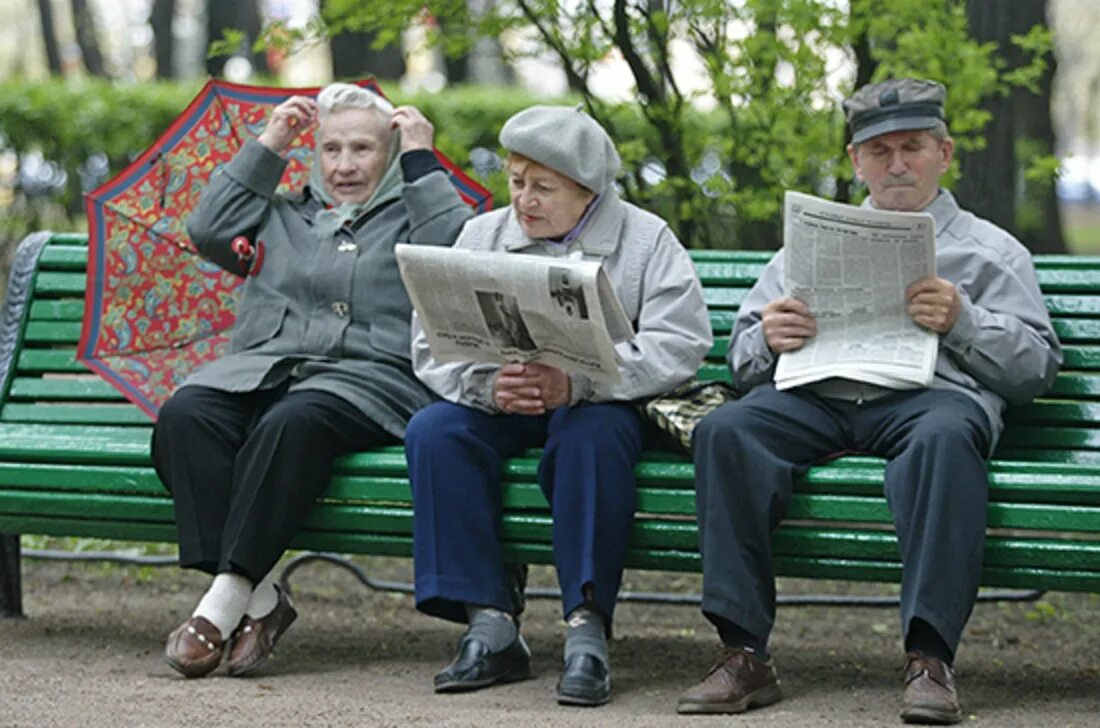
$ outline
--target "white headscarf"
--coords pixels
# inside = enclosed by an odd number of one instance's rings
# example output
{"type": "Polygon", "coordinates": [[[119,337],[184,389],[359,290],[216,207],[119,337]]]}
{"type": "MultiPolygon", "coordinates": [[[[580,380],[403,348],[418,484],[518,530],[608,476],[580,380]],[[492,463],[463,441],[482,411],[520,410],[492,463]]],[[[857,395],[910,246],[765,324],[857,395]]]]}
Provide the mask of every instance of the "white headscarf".
{"type": "MultiPolygon", "coordinates": [[[[318,128],[315,144],[315,156],[310,173],[310,186],[312,194],[327,206],[314,217],[314,231],[322,239],[328,238],[345,225],[399,194],[403,184],[398,157],[398,152],[400,145],[399,132],[394,131],[386,168],[370,198],[365,203],[336,203],[325,187],[321,169],[322,137],[318,128]]],[[[394,107],[389,101],[369,89],[346,83],[334,83],[325,87],[317,96],[319,124],[323,125],[329,116],[337,109],[346,108],[373,110],[387,118],[393,113],[394,107]]]]}

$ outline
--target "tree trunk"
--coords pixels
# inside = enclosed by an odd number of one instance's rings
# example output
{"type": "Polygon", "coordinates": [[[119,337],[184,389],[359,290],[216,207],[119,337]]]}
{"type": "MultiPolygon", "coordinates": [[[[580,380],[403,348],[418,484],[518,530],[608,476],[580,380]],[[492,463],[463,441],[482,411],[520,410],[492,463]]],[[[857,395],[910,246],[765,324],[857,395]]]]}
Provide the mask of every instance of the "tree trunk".
{"type": "Polygon", "coordinates": [[[255,52],[251,50],[254,43],[261,36],[263,25],[263,18],[260,11],[259,0],[237,0],[230,5],[235,5],[237,9],[237,28],[245,33],[247,47],[242,49],[252,63],[253,72],[259,74],[266,74],[270,72],[266,52],[262,50],[255,52]]]}
{"type": "MultiPolygon", "coordinates": [[[[223,0],[206,0],[207,34],[207,44],[221,39],[225,29],[238,30],[244,34],[244,46],[237,52],[249,58],[254,73],[267,73],[269,70],[264,52],[251,52],[252,45],[260,35],[262,20],[256,0],[236,0],[230,3],[223,0]]],[[[229,56],[207,57],[205,62],[207,73],[212,76],[222,76],[228,57],[229,56]]]]}
{"type": "MultiPolygon", "coordinates": [[[[1053,57],[1048,57],[1049,66],[1042,80],[1039,95],[1020,88],[988,100],[982,106],[992,113],[992,120],[987,128],[985,148],[960,154],[962,178],[955,192],[962,206],[1006,229],[1019,238],[1034,252],[1063,252],[1065,247],[1053,184],[1037,184],[1026,181],[1024,176],[1026,161],[1036,154],[1054,154],[1054,133],[1050,118],[1050,89],[1053,72],[1053,57]]],[[[1025,34],[1033,25],[1046,23],[1046,0],[967,0],[967,12],[971,36],[981,42],[996,42],[1010,69],[1025,63],[1022,53],[1011,41],[1012,34],[1025,34]]]]}
{"type": "Polygon", "coordinates": [[[444,56],[445,73],[449,84],[451,85],[468,83],[470,79],[468,57],[467,53],[457,57],[448,54],[444,56]]]}
{"type": "MultiPolygon", "coordinates": [[[[856,62],[856,77],[853,91],[869,83],[878,64],[871,55],[870,45],[865,29],[853,40],[852,47],[856,62]]],[[[834,199],[839,202],[849,203],[852,199],[853,181],[843,176],[838,176],[836,180],[836,190],[834,199]]],[[[847,147],[851,139],[851,132],[846,123],[845,128],[842,155],[846,155],[847,147]]]]}
{"type": "MultiPolygon", "coordinates": [[[[986,148],[959,153],[962,177],[955,191],[960,205],[1010,231],[1016,230],[1016,187],[1015,116],[1008,96],[998,95],[984,101],[981,107],[991,113],[991,120],[985,131],[986,148]]],[[[994,42],[1001,46],[1001,54],[1013,28],[1013,0],[967,0],[967,12],[970,35],[981,43],[994,42]]]]}
{"type": "Polygon", "coordinates": [[[173,29],[173,25],[176,9],[176,0],[155,0],[150,17],[150,21],[154,36],[154,46],[156,66],[156,78],[164,80],[176,79],[174,64],[175,47],[173,29]]]}
{"type": "Polygon", "coordinates": [[[337,79],[351,79],[369,75],[386,80],[398,80],[405,74],[405,64],[401,49],[398,45],[391,45],[381,49],[375,49],[370,46],[376,36],[373,32],[344,32],[330,38],[330,49],[333,67],[333,76],[337,79]]]}
{"type": "MultiPolygon", "coordinates": [[[[1056,68],[1056,60],[1052,52],[1045,55],[1046,68],[1040,80],[1037,94],[1017,87],[1012,93],[1012,106],[1014,111],[1017,136],[1017,152],[1025,154],[1024,163],[1031,156],[1053,156],[1056,151],[1055,133],[1051,116],[1051,101],[1052,83],[1056,68]]],[[[1066,247],[1054,180],[1044,183],[1031,181],[1021,178],[1024,197],[1018,210],[1016,235],[1033,253],[1065,253],[1066,247]]],[[[1012,6],[1019,16],[1015,32],[1023,33],[1033,25],[1047,25],[1047,0],[1016,0],[1012,6]]]]}
{"type": "Polygon", "coordinates": [[[85,0],[71,0],[71,8],[76,39],[81,51],[85,67],[90,74],[100,77],[107,77],[107,75],[99,45],[95,21],[85,0]]]}
{"type": "Polygon", "coordinates": [[[38,0],[38,6],[44,44],[48,66],[51,75],[60,75],[62,71],[60,52],[54,24],[51,0],[38,0]]]}

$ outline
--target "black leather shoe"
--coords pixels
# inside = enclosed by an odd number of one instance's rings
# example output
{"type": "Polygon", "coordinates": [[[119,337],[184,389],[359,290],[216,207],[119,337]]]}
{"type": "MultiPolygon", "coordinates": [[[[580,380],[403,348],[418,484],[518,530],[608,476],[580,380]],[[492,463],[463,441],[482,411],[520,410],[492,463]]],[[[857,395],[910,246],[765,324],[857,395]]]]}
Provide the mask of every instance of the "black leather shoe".
{"type": "Polygon", "coordinates": [[[606,664],[594,655],[583,653],[573,655],[566,663],[557,686],[558,702],[565,705],[594,706],[605,704],[610,700],[611,686],[610,672],[606,664]]]}
{"type": "Polygon", "coordinates": [[[513,682],[533,677],[530,666],[531,653],[521,636],[517,634],[516,639],[501,651],[491,652],[487,644],[480,640],[464,635],[459,643],[456,656],[452,663],[434,677],[434,692],[457,692],[473,690],[499,683],[513,682]]]}

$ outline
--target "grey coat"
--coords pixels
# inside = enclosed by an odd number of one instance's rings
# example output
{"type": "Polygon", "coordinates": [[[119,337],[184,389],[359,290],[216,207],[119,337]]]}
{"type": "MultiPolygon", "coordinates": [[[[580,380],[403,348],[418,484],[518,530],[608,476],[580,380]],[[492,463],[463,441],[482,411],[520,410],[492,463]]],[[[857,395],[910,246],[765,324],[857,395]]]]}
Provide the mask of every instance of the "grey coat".
{"type": "MultiPolygon", "coordinates": [[[[1047,390],[1053,382],[1062,360],[1061,348],[1044,304],[1029,251],[1006,231],[960,208],[950,193],[943,190],[924,211],[933,215],[936,231],[936,257],[937,275],[956,284],[962,299],[962,307],[953,329],[942,335],[932,388],[950,389],[962,392],[977,402],[989,418],[994,444],[999,437],[1006,403],[1023,404],[1047,390]]],[[[735,387],[743,391],[773,379],[777,358],[768,348],[762,328],[762,307],[783,295],[783,250],[778,251],[741,305],[726,354],[735,387]]]]}
{"type": "MultiPolygon", "coordinates": [[[[597,381],[572,373],[572,404],[583,402],[633,401],[663,393],[694,376],[712,344],[711,328],[700,281],[688,254],[663,219],[619,199],[612,188],[607,190],[584,228],[570,246],[568,254],[601,262],[636,332],[633,340],[615,345],[621,379],[616,385],[597,381]]],[[[492,413],[499,412],[493,400],[492,384],[500,365],[470,362],[439,362],[432,358],[425,336],[414,316],[413,357],[416,375],[444,399],[492,413]]],[[[562,253],[544,241],[526,237],[511,207],[476,217],[466,225],[455,247],[543,255],[562,253]]]]}
{"type": "Polygon", "coordinates": [[[231,340],[231,352],[194,373],[183,385],[201,385],[237,393],[275,387],[290,379],[290,390],[324,390],[349,401],[392,435],[403,436],[407,420],[433,397],[411,372],[409,326],[412,307],[400,278],[392,247],[398,243],[451,246],[466,219],[472,215],[442,171],[433,171],[403,186],[399,195],[373,208],[350,229],[343,228],[319,243],[311,224],[321,205],[306,194],[288,198],[274,193],[286,165],[285,159],[255,141],[248,141],[233,160],[214,175],[186,226],[201,253],[228,270],[240,271],[240,264],[230,247],[234,236],[244,235],[263,253],[262,266],[245,280],[231,340]]]}

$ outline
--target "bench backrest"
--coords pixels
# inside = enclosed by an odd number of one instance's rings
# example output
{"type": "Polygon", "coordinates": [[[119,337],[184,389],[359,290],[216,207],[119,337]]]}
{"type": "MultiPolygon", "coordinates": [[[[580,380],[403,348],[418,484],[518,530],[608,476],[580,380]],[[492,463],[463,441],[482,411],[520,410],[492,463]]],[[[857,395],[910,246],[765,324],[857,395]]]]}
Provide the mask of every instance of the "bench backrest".
{"type": "MultiPolygon", "coordinates": [[[[8,321],[0,323],[0,355],[14,348],[11,365],[0,385],[0,422],[95,425],[148,428],[149,419],[75,359],[83,311],[87,238],[77,234],[57,234],[50,236],[37,260],[25,250],[15,261],[11,285],[15,294],[23,286],[30,292],[25,307],[7,312],[8,321]]],[[[1011,409],[997,457],[1028,461],[1100,464],[1100,257],[1036,256],[1036,265],[1044,296],[1065,350],[1065,362],[1052,390],[1035,404],[1011,409]]],[[[772,254],[753,251],[691,251],[704,285],[716,341],[699,376],[709,379],[728,379],[724,361],[727,341],[739,304],[772,254]]]]}

